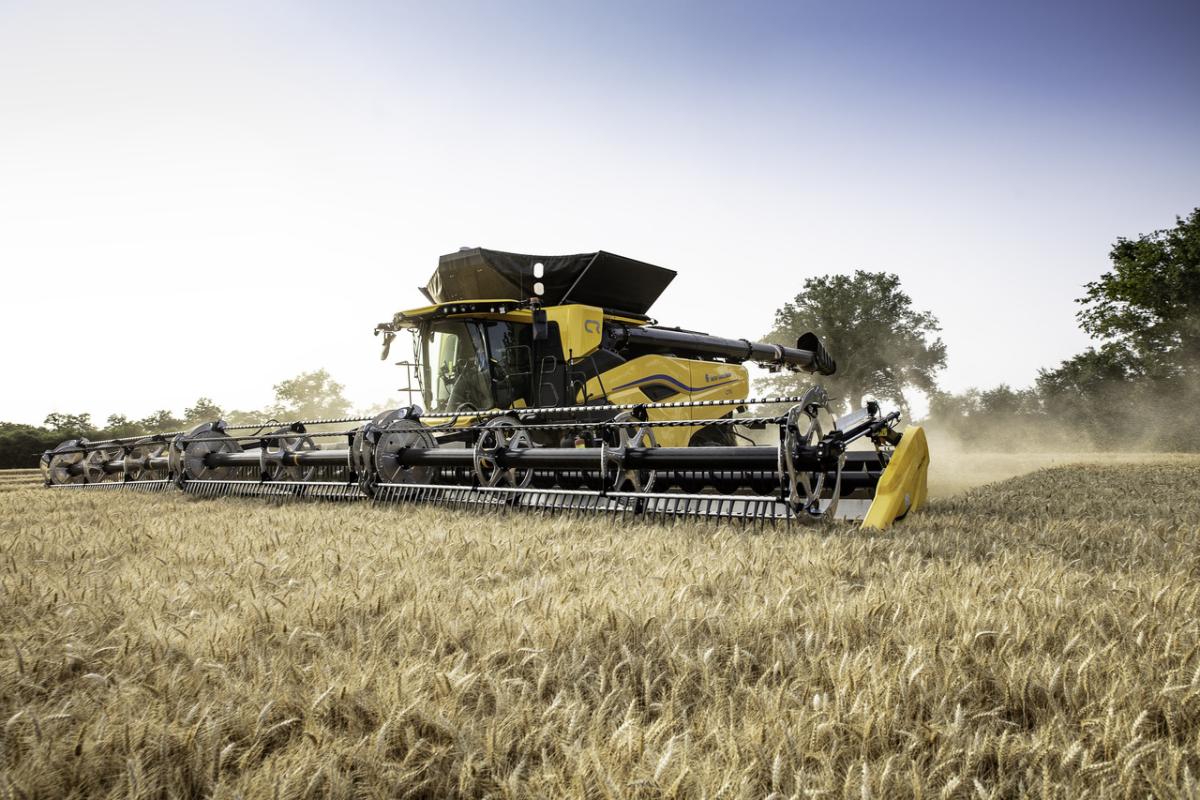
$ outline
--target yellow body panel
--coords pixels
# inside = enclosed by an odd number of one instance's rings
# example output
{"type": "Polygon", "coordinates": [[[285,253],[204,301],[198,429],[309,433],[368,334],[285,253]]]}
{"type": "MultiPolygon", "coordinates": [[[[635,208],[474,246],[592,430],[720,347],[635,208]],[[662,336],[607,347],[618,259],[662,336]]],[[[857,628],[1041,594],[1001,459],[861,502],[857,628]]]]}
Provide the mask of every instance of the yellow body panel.
{"type": "MultiPolygon", "coordinates": [[[[586,388],[588,398],[605,397],[610,404],[652,403],[642,387],[660,387],[672,389],[675,393],[660,402],[692,400],[724,400],[746,397],[749,386],[747,370],[739,365],[709,362],[658,355],[647,355],[626,362],[590,380],[586,388]]],[[[713,418],[728,409],[686,407],[682,408],[647,408],[647,414],[650,420],[681,420],[713,418]]],[[[685,447],[700,426],[659,427],[655,432],[658,445],[666,447],[685,447]]]]}
{"type": "Polygon", "coordinates": [[[886,529],[896,520],[921,507],[925,503],[927,492],[927,473],[930,459],[926,438],[922,427],[910,426],[905,431],[879,481],[874,499],[861,527],[865,528],[886,529]]]}
{"type": "Polygon", "coordinates": [[[561,339],[562,354],[572,363],[591,355],[599,348],[601,343],[604,314],[602,308],[576,304],[546,307],[547,321],[557,323],[561,339]]]}

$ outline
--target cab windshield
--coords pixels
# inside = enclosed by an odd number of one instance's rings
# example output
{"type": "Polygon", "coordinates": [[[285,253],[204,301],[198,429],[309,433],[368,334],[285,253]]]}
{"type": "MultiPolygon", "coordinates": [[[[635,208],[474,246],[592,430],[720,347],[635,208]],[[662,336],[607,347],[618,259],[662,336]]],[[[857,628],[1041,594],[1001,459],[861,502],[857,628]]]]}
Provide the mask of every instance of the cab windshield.
{"type": "Polygon", "coordinates": [[[428,336],[424,337],[425,348],[423,388],[426,402],[433,411],[438,413],[484,410],[494,407],[494,402],[485,347],[476,325],[458,321],[439,321],[431,324],[428,336]]]}
{"type": "Polygon", "coordinates": [[[422,385],[426,405],[435,413],[450,413],[513,407],[528,402],[528,390],[532,380],[532,341],[530,325],[498,320],[476,321],[440,320],[429,324],[421,338],[424,351],[420,360],[423,366],[422,385]]]}

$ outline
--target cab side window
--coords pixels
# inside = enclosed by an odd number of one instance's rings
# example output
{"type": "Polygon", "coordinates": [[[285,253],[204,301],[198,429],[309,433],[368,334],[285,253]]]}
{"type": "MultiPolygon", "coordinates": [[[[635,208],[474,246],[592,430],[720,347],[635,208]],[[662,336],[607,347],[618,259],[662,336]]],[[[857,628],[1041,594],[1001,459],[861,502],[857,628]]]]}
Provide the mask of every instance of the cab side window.
{"type": "Polygon", "coordinates": [[[482,324],[487,347],[497,405],[502,408],[510,408],[519,400],[529,405],[529,395],[533,380],[532,332],[531,326],[503,321],[490,321],[482,324]]]}

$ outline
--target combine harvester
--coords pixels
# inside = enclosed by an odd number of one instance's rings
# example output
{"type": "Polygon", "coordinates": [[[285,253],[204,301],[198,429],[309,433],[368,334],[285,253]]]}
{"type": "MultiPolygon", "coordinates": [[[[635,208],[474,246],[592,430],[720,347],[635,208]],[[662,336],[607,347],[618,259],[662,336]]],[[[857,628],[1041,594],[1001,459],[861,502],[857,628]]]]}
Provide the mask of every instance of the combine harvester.
{"type": "Polygon", "coordinates": [[[57,488],[121,488],[154,491],[175,487],[200,496],[235,495],[369,499],[379,503],[430,502],[459,506],[606,512],[631,516],[708,517],[774,521],[823,518],[862,519],[864,527],[884,528],[924,503],[929,450],[920,427],[897,431],[899,412],[883,414],[876,403],[837,419],[827,396],[818,384],[799,397],[750,398],[746,362],[823,375],[834,374],[835,361],[811,332],[788,347],[658,326],[645,314],[675,276],[673,271],[605,252],[551,257],[468,249],[442,257],[424,292],[431,305],[398,314],[375,329],[384,336],[384,359],[397,335],[412,335],[414,358],[399,363],[409,371],[409,406],[370,417],[232,426],[216,420],[186,432],[101,441],[69,440],[41,456],[46,485],[57,488]]]}

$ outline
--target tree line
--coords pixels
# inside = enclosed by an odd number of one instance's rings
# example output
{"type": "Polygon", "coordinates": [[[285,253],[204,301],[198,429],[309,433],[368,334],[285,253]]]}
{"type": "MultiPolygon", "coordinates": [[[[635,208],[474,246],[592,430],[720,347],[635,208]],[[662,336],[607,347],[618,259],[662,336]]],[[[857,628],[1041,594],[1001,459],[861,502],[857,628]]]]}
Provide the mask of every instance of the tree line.
{"type": "Polygon", "coordinates": [[[102,425],[94,422],[90,414],[54,411],[47,416],[41,426],[4,422],[0,422],[0,468],[27,468],[36,466],[41,453],[68,439],[85,438],[94,441],[140,435],[184,431],[203,423],[223,419],[231,424],[249,424],[272,420],[285,422],[300,419],[340,418],[350,414],[351,405],[344,394],[344,386],[333,379],[324,368],[283,380],[274,386],[274,402],[259,411],[226,410],[209,398],[203,396],[180,414],[167,410],[160,410],[140,419],[133,419],[121,414],[111,414],[102,425]]]}
{"type": "MultiPolygon", "coordinates": [[[[905,391],[916,390],[929,397],[928,428],[981,448],[1063,448],[1200,450],[1200,419],[1194,411],[1200,402],[1200,211],[1198,207],[1170,228],[1116,241],[1109,252],[1110,269],[1084,286],[1076,319],[1095,344],[1057,366],[1040,370],[1033,385],[1017,389],[1006,384],[956,393],[940,390],[936,377],[946,364],[947,352],[935,314],[917,310],[895,274],[860,270],[851,275],[827,275],[807,279],[799,293],[777,310],[767,340],[792,346],[803,332],[815,331],[838,360],[837,374],[821,380],[840,409],[858,408],[867,394],[907,410],[905,391]]],[[[256,411],[225,410],[205,396],[178,415],[164,409],[138,420],[114,413],[100,426],[86,414],[54,411],[38,426],[0,422],[0,468],[35,467],[39,454],[64,440],[81,437],[95,440],[182,430],[221,418],[233,424],[343,417],[351,410],[343,388],[322,368],[275,384],[275,403],[256,411]]],[[[802,393],[812,380],[807,374],[781,373],[761,380],[759,389],[789,395],[802,393]]]]}
{"type": "MultiPolygon", "coordinates": [[[[953,393],[939,389],[936,376],[946,365],[946,347],[937,335],[941,329],[933,313],[917,311],[894,273],[858,271],[853,275],[817,276],[806,281],[801,292],[777,311],[769,340],[792,345],[800,333],[812,329],[839,359],[838,373],[827,382],[832,395],[843,408],[856,407],[866,392],[905,408],[905,390],[917,389],[930,398],[927,427],[976,446],[1061,449],[1072,446],[1111,449],[1200,450],[1200,421],[1192,411],[1200,400],[1200,207],[1170,227],[1132,238],[1119,237],[1109,252],[1110,269],[1084,286],[1076,320],[1096,344],[1056,366],[1040,370],[1032,386],[1015,388],[1005,384],[953,393]]],[[[782,374],[764,380],[762,388],[792,395],[805,385],[809,377],[782,374]]]]}

